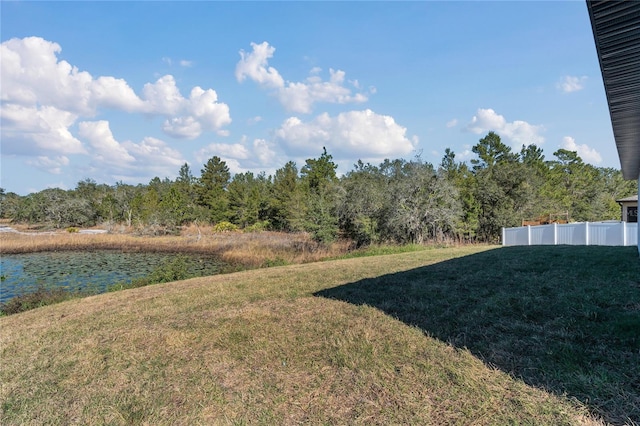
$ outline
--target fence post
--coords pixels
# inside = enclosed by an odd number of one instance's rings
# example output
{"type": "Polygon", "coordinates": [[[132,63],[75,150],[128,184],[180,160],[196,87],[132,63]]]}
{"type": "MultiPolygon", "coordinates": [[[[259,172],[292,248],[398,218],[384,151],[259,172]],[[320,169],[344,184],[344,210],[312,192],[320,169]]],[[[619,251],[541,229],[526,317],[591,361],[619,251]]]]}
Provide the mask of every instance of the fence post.
{"type": "Polygon", "coordinates": [[[622,221],[621,223],[622,227],[622,246],[626,246],[627,242],[627,241],[626,222],[622,221]]]}
{"type": "Polygon", "coordinates": [[[506,236],[506,232],[505,227],[502,227],[502,246],[504,247],[506,244],[505,238],[506,236]]]}
{"type": "Polygon", "coordinates": [[[589,222],[585,222],[585,245],[588,246],[589,246],[589,222]]]}
{"type": "Polygon", "coordinates": [[[553,227],[554,236],[553,241],[554,239],[553,243],[554,245],[558,245],[558,224],[554,222],[553,227]]]}
{"type": "Polygon", "coordinates": [[[529,225],[527,225],[527,245],[529,245],[530,246],[532,242],[531,239],[532,239],[531,234],[531,226],[529,225]]]}

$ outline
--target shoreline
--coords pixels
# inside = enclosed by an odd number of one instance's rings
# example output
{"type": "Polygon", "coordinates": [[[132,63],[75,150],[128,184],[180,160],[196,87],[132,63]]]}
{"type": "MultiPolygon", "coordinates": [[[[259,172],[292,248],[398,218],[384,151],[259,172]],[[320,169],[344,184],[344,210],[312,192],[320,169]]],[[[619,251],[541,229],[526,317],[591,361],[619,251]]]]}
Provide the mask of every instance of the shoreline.
{"type": "Polygon", "coordinates": [[[43,252],[70,251],[117,250],[123,252],[138,252],[215,255],[227,263],[259,268],[263,264],[276,261],[280,263],[295,264],[312,262],[347,253],[351,248],[351,244],[343,240],[328,246],[324,246],[312,240],[308,235],[303,233],[288,233],[267,231],[247,233],[241,232],[229,232],[215,233],[206,228],[185,228],[180,235],[162,236],[136,235],[131,233],[112,233],[101,230],[85,230],[91,232],[39,231],[7,230],[5,225],[5,230],[0,232],[0,254],[21,254],[43,252]]]}

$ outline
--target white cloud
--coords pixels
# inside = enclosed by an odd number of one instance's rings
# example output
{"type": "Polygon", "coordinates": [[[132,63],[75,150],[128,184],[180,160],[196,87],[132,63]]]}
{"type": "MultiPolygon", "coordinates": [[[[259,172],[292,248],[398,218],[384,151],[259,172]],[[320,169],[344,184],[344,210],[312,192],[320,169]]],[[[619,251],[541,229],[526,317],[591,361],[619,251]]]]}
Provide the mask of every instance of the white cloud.
{"type": "MultiPolygon", "coordinates": [[[[3,140],[12,129],[4,129],[4,122],[12,122],[13,128],[19,128],[26,133],[43,133],[43,125],[38,126],[32,117],[24,116],[20,124],[15,112],[21,108],[38,110],[42,116],[44,111],[59,111],[58,116],[65,114],[73,119],[58,120],[58,125],[49,121],[46,127],[53,129],[50,133],[60,133],[54,139],[60,140],[73,138],[64,134],[77,117],[93,117],[106,108],[132,113],[141,113],[165,116],[166,120],[163,128],[170,136],[191,138],[199,136],[203,131],[217,131],[231,122],[228,105],[218,102],[216,91],[193,87],[189,100],[182,96],[173,76],[165,75],[153,83],[144,84],[141,96],[137,95],[124,79],[107,76],[94,77],[63,60],[59,60],[58,55],[62,50],[59,44],[37,37],[29,37],[21,39],[14,38],[4,42],[0,46],[2,83],[0,87],[0,97],[2,101],[3,140]]],[[[188,67],[191,62],[182,60],[180,64],[188,67]]],[[[34,140],[38,137],[24,136],[23,139],[34,140]]],[[[166,62],[171,64],[171,58],[162,58],[166,62]]]]}
{"type": "Polygon", "coordinates": [[[144,110],[144,102],[138,97],[130,86],[123,79],[119,79],[109,76],[101,76],[94,81],[90,88],[94,104],[109,108],[117,109],[128,112],[134,112],[144,110]]]}
{"type": "MultiPolygon", "coordinates": [[[[194,61],[188,60],[183,59],[177,62],[182,67],[187,67],[185,68],[191,67],[194,65],[194,61]]],[[[172,58],[168,57],[162,57],[162,61],[166,63],[167,65],[172,66],[174,62],[172,58]]]]}
{"type": "Polygon", "coordinates": [[[94,122],[80,122],[78,126],[79,128],[79,136],[87,141],[92,148],[91,157],[101,164],[108,165],[121,165],[124,163],[130,163],[135,162],[135,158],[114,138],[107,121],[102,120],[94,122]]]}
{"type": "Polygon", "coordinates": [[[44,156],[39,156],[34,159],[28,160],[27,159],[26,164],[48,172],[52,174],[62,174],[62,167],[69,165],[69,158],[65,156],[48,157],[44,156]]]}
{"type": "Polygon", "coordinates": [[[273,149],[272,144],[267,141],[263,139],[255,139],[253,143],[253,149],[254,155],[259,161],[257,162],[261,165],[271,165],[276,159],[276,153],[273,149]]]}
{"type": "Polygon", "coordinates": [[[68,129],[75,123],[77,116],[70,112],[61,110],[51,106],[29,107],[8,103],[0,105],[0,116],[1,120],[0,133],[3,154],[12,154],[49,153],[61,155],[86,153],[86,151],[80,140],[74,137],[68,129]]]}
{"type": "Polygon", "coordinates": [[[202,125],[205,130],[215,130],[231,123],[228,104],[218,103],[217,93],[213,89],[204,90],[198,86],[191,90],[188,106],[188,110],[202,125]]]}
{"type": "Polygon", "coordinates": [[[236,67],[235,75],[239,82],[244,81],[247,77],[263,86],[271,88],[280,88],[284,86],[284,80],[276,69],[272,67],[268,67],[268,59],[272,57],[275,51],[275,47],[270,46],[266,41],[260,44],[251,43],[253,51],[247,54],[243,49],[239,53],[241,58],[236,67]]]}
{"type": "Polygon", "coordinates": [[[157,80],[155,83],[146,83],[143,88],[142,94],[145,99],[144,108],[144,112],[167,115],[176,115],[185,105],[185,99],[181,94],[176,84],[174,77],[170,75],[165,75],[157,80]]]}
{"type": "MultiPolygon", "coordinates": [[[[322,70],[317,67],[311,69],[309,77],[304,82],[286,82],[276,69],[268,66],[268,60],[274,56],[275,48],[264,42],[260,44],[251,43],[253,51],[249,53],[240,50],[241,58],[236,67],[236,79],[241,82],[248,78],[259,84],[262,88],[275,90],[275,95],[286,110],[301,113],[311,113],[314,103],[321,102],[342,104],[367,102],[368,96],[362,93],[352,93],[352,89],[345,86],[345,71],[329,69],[329,81],[323,81],[319,74],[322,70]]],[[[357,79],[349,82],[354,89],[359,89],[360,85],[357,79]]]]}
{"type": "Polygon", "coordinates": [[[89,73],[80,71],[65,61],[58,61],[57,55],[61,50],[60,45],[37,37],[28,37],[23,39],[13,39],[3,42],[0,46],[2,85],[0,90],[2,102],[10,102],[25,106],[49,105],[62,110],[89,115],[93,113],[93,109],[91,105],[90,87],[93,79],[89,73]]]}
{"type": "Polygon", "coordinates": [[[250,144],[247,137],[243,136],[239,142],[231,144],[215,143],[210,144],[194,153],[197,161],[204,164],[208,159],[214,156],[218,156],[225,161],[233,173],[238,173],[253,170],[260,172],[271,167],[276,159],[276,153],[273,148],[272,143],[262,139],[256,139],[250,144]]]}
{"type": "Polygon", "coordinates": [[[187,117],[177,117],[165,120],[165,121],[162,127],[163,132],[174,138],[180,138],[193,139],[199,136],[202,132],[202,125],[193,117],[189,116],[187,117]]]}
{"type": "Polygon", "coordinates": [[[579,76],[564,76],[561,81],[557,83],[556,87],[564,93],[569,93],[578,91],[583,90],[587,80],[586,76],[577,77],[579,76]]]}
{"type": "Polygon", "coordinates": [[[163,177],[175,175],[180,166],[185,162],[180,152],[168,146],[164,141],[151,137],[146,137],[139,143],[128,141],[118,142],[114,136],[107,121],[79,122],[79,136],[88,141],[88,153],[92,167],[91,174],[97,177],[102,176],[106,180],[118,179],[127,182],[138,182],[142,179],[149,179],[156,176],[163,177]]]}
{"type": "Polygon", "coordinates": [[[449,128],[455,127],[458,123],[458,120],[456,119],[452,119],[446,123],[446,127],[449,128]]]}
{"type": "Polygon", "coordinates": [[[565,136],[559,146],[564,149],[570,151],[574,151],[586,162],[593,164],[598,164],[602,162],[601,154],[594,149],[585,144],[578,145],[573,137],[565,136]]]}
{"type": "Polygon", "coordinates": [[[163,177],[175,174],[185,162],[180,152],[172,148],[163,141],[159,139],[151,137],[145,137],[141,142],[137,144],[130,141],[124,141],[122,145],[135,159],[135,165],[131,170],[138,168],[144,171],[153,172],[148,175],[163,177]]]}
{"type": "Polygon", "coordinates": [[[250,157],[250,153],[246,146],[240,143],[232,144],[228,144],[212,143],[203,148],[196,153],[196,159],[200,162],[205,163],[210,158],[214,156],[218,156],[221,158],[241,160],[245,160],[250,157]]]}
{"type": "Polygon", "coordinates": [[[287,119],[275,133],[275,142],[281,142],[291,151],[304,155],[316,155],[323,145],[337,159],[358,157],[365,159],[383,159],[387,157],[398,157],[406,155],[415,149],[417,144],[417,137],[411,140],[406,137],[406,128],[398,125],[392,117],[375,113],[369,109],[361,111],[353,111],[342,113],[334,118],[325,113],[318,116],[310,122],[304,122],[295,116],[287,119]]]}
{"type": "Polygon", "coordinates": [[[540,145],[544,143],[545,139],[540,134],[545,128],[541,125],[533,125],[526,122],[518,120],[511,122],[507,122],[504,116],[498,114],[492,109],[478,109],[476,114],[465,128],[469,131],[476,134],[481,134],[493,131],[510,141],[512,146],[519,149],[523,145],[528,145],[533,144],[540,145]]]}

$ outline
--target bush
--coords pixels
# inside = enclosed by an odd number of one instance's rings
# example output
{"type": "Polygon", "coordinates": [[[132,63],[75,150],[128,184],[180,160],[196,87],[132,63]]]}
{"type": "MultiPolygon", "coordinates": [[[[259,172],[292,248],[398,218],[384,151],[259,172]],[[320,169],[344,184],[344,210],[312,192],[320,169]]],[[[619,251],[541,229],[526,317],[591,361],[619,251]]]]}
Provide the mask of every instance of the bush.
{"type": "Polygon", "coordinates": [[[227,221],[223,221],[218,223],[213,227],[213,232],[219,233],[224,232],[234,232],[239,230],[238,226],[227,221]]]}
{"type": "Polygon", "coordinates": [[[270,228],[270,224],[269,220],[265,220],[263,221],[259,221],[245,228],[244,229],[245,232],[260,232],[268,230],[270,228]]]}
{"type": "Polygon", "coordinates": [[[288,265],[288,262],[284,259],[280,257],[276,257],[275,259],[267,259],[263,262],[262,267],[265,268],[280,266],[284,266],[288,265]]]}
{"type": "Polygon", "coordinates": [[[57,303],[74,298],[79,297],[79,293],[66,290],[63,288],[46,288],[41,285],[33,292],[17,295],[6,302],[0,305],[0,316],[14,314],[26,311],[40,307],[57,303]]]}
{"type": "Polygon", "coordinates": [[[79,231],[80,230],[76,227],[69,227],[65,230],[69,233],[78,233],[79,231]]]}
{"type": "Polygon", "coordinates": [[[142,287],[149,285],[182,280],[196,276],[188,271],[187,260],[185,256],[179,256],[171,261],[155,269],[149,276],[135,279],[129,283],[123,282],[117,283],[108,287],[107,291],[112,292],[127,289],[142,287]]]}

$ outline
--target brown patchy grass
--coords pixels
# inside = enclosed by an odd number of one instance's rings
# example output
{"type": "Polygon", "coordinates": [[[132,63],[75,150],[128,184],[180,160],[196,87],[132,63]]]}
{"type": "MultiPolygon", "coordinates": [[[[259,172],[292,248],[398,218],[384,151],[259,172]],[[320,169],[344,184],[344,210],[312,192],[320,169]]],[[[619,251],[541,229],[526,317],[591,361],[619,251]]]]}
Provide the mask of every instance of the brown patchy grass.
{"type": "Polygon", "coordinates": [[[3,425],[24,424],[152,424],[156,425],[227,424],[418,424],[425,425],[468,424],[481,425],[510,424],[563,425],[598,424],[579,403],[533,387],[483,363],[467,350],[453,347],[370,306],[312,296],[319,291],[484,251],[488,247],[463,247],[272,268],[200,278],[90,297],[0,318],[0,399],[3,425]]]}
{"type": "Polygon", "coordinates": [[[140,236],[129,233],[86,234],[70,233],[64,231],[50,232],[35,232],[24,227],[16,227],[26,231],[22,233],[0,233],[0,254],[8,254],[71,250],[110,250],[156,252],[198,253],[215,255],[227,263],[253,267],[262,266],[266,263],[283,264],[292,264],[312,262],[346,253],[351,247],[350,242],[342,241],[326,246],[316,243],[303,233],[297,234],[274,232],[262,232],[248,233],[236,232],[214,233],[209,226],[192,226],[186,228],[177,236],[140,236]]]}

